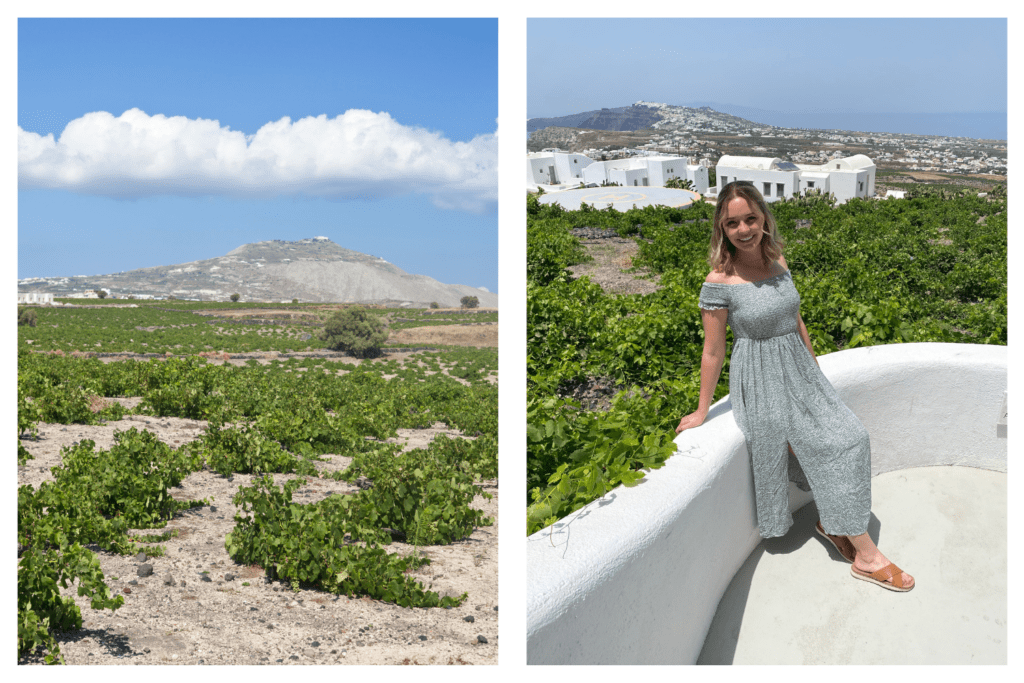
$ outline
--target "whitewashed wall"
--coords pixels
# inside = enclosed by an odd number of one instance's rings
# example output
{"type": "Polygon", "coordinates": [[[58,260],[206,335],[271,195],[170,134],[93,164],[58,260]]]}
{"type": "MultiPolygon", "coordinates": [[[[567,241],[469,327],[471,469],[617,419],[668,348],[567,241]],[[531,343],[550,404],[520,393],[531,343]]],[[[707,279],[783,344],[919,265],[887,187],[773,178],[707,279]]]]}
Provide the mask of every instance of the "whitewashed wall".
{"type": "Polygon", "coordinates": [[[569,183],[583,178],[583,169],[594,162],[587,156],[581,154],[571,153],[555,153],[554,157],[559,183],[569,183]]]}
{"type": "Polygon", "coordinates": [[[868,194],[870,183],[868,171],[840,171],[830,173],[829,183],[831,192],[835,195],[838,204],[842,204],[855,197],[864,197],[873,196],[868,194]]]}
{"type": "Polygon", "coordinates": [[[709,173],[706,167],[698,165],[686,166],[686,178],[693,182],[693,189],[700,194],[704,194],[708,191],[709,185],[709,173]]]}
{"type": "Polygon", "coordinates": [[[716,169],[718,192],[729,182],[740,180],[751,181],[759,192],[763,192],[763,182],[769,182],[773,185],[771,195],[765,197],[766,201],[773,202],[778,200],[776,189],[777,184],[782,183],[785,187],[785,196],[790,197],[796,190],[797,180],[799,176],[799,171],[765,170],[719,165],[716,169]]]}

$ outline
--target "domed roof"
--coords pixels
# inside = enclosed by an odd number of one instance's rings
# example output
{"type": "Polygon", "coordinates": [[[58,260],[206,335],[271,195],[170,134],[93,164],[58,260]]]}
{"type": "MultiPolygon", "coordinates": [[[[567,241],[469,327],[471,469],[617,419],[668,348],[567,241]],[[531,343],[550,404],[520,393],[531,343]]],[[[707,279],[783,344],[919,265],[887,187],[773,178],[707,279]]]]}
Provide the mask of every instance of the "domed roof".
{"type": "Polygon", "coordinates": [[[875,165],[871,159],[865,155],[861,154],[857,154],[842,160],[852,169],[858,169],[870,167],[875,165]]]}
{"type": "Polygon", "coordinates": [[[782,159],[778,158],[722,155],[716,166],[722,166],[763,170],[769,170],[782,159]]]}

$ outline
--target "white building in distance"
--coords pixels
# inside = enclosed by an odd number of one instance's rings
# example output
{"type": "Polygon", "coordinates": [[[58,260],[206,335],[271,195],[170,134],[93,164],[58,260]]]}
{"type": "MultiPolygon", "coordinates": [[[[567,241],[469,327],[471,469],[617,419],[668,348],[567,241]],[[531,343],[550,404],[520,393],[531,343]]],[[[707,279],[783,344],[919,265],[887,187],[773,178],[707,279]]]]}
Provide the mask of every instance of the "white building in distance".
{"type": "Polygon", "coordinates": [[[587,183],[601,184],[605,182],[616,183],[621,186],[648,186],[663,187],[669,179],[676,178],[691,181],[694,191],[704,195],[709,189],[709,175],[706,167],[690,163],[688,158],[676,156],[645,156],[618,159],[592,163],[584,169],[583,176],[587,183]]]}
{"type": "Polygon", "coordinates": [[[720,158],[716,166],[717,194],[727,183],[739,180],[752,182],[768,203],[813,189],[834,195],[838,204],[842,204],[854,197],[874,197],[876,168],[872,160],[863,154],[841,159],[834,159],[819,165],[797,164],[776,158],[731,156],[725,155],[720,158]]]}
{"type": "Polygon", "coordinates": [[[709,190],[709,176],[706,166],[689,163],[689,158],[676,156],[648,156],[624,158],[605,161],[596,161],[582,154],[562,152],[556,149],[548,149],[527,155],[527,188],[546,185],[587,184],[602,185],[608,183],[616,183],[621,186],[648,186],[663,187],[670,178],[678,178],[692,181],[694,191],[704,194],[709,190]]]}
{"type": "Polygon", "coordinates": [[[546,149],[539,152],[527,154],[527,186],[571,184],[582,182],[582,172],[585,167],[595,162],[583,154],[569,153],[554,149],[546,149]]]}
{"type": "Polygon", "coordinates": [[[44,304],[53,305],[53,293],[41,292],[18,292],[18,304],[44,304]]]}

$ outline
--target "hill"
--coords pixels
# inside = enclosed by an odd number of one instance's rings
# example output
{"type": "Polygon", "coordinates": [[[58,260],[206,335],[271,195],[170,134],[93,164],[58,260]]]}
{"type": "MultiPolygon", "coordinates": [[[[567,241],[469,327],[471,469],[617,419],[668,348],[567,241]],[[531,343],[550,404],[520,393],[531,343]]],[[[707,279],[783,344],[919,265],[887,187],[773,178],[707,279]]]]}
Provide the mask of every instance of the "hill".
{"type": "Polygon", "coordinates": [[[548,127],[561,127],[616,131],[632,131],[647,128],[663,118],[655,108],[639,104],[635,104],[627,107],[606,108],[559,117],[528,119],[527,124],[528,133],[548,127]]]}
{"type": "Polygon", "coordinates": [[[324,236],[294,241],[272,240],[243,245],[220,257],[173,265],[147,268],[106,275],[26,279],[19,281],[19,291],[53,292],[56,297],[68,297],[102,288],[117,297],[159,298],[173,296],[180,299],[225,300],[237,292],[243,301],[291,301],[294,297],[304,302],[347,302],[424,308],[434,301],[444,307],[458,307],[463,296],[477,296],[482,307],[498,307],[498,295],[467,285],[445,284],[425,275],[410,274],[381,258],[343,248],[324,236]]]}

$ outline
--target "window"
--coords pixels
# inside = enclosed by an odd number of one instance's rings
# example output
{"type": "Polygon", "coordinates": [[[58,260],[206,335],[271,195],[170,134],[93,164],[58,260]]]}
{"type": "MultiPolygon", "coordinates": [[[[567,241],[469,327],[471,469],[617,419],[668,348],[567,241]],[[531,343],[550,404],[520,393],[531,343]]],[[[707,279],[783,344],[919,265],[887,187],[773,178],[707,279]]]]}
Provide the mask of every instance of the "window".
{"type": "Polygon", "coordinates": [[[723,187],[728,184],[728,177],[724,175],[721,177],[720,186],[722,186],[723,187]]]}
{"type": "Polygon", "coordinates": [[[808,189],[812,189],[816,186],[815,185],[814,181],[808,181],[807,183],[807,187],[808,189]]]}
{"type": "Polygon", "coordinates": [[[861,182],[858,182],[858,193],[861,192],[863,192],[863,181],[859,181],[861,182]]]}
{"type": "Polygon", "coordinates": [[[771,196],[771,183],[769,182],[764,182],[763,185],[763,195],[767,197],[767,196],[771,196]]]}
{"type": "Polygon", "coordinates": [[[838,170],[840,169],[840,165],[838,162],[836,165],[836,169],[838,170]]]}
{"type": "Polygon", "coordinates": [[[781,197],[785,196],[785,185],[782,183],[776,183],[776,196],[781,197]]]}

